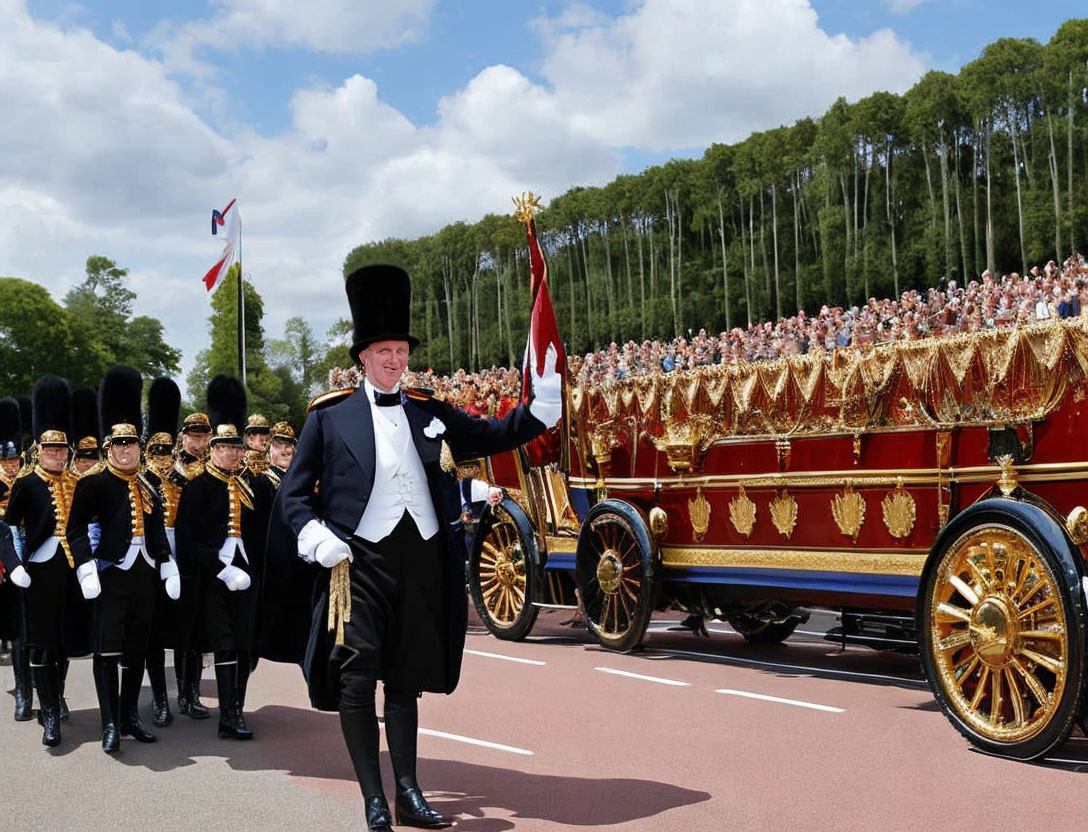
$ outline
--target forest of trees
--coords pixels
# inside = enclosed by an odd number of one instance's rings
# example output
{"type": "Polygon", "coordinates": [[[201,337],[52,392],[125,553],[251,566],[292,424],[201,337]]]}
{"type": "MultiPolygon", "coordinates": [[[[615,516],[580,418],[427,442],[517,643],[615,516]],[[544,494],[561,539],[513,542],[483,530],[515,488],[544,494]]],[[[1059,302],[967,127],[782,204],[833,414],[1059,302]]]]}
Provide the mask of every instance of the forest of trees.
{"type": "MultiPolygon", "coordinates": [[[[559,325],[573,350],[589,350],[613,340],[669,338],[690,328],[724,329],[777,318],[822,305],[850,305],[936,284],[940,278],[975,280],[983,270],[1020,272],[1088,245],[1088,18],[1064,23],[1045,46],[1033,39],[998,39],[956,75],[932,70],[903,96],[879,91],[853,104],[840,98],[821,116],[755,134],[733,145],[713,144],[700,159],[672,161],[597,187],[576,187],[553,199],[538,218],[559,325]]],[[[413,274],[413,329],[423,340],[412,364],[443,369],[517,363],[527,325],[528,277],[524,232],[512,217],[489,215],[474,223],[456,222],[427,237],[362,244],[346,257],[344,274],[369,262],[399,262],[413,274]]]]}

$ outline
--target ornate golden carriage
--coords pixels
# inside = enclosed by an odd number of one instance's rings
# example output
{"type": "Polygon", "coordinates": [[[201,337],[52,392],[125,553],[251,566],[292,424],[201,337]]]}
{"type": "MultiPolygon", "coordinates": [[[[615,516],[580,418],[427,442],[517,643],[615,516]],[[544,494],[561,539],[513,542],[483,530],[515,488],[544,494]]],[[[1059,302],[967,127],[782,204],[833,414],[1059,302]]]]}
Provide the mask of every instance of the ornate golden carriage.
{"type": "Polygon", "coordinates": [[[754,365],[720,366],[572,388],[564,433],[570,463],[531,468],[521,453],[487,459],[487,479],[506,488],[511,498],[485,516],[470,558],[469,581],[476,606],[488,628],[500,638],[521,638],[530,631],[540,607],[581,605],[591,632],[606,647],[626,651],[640,644],[652,611],[673,605],[728,622],[750,641],[782,641],[814,606],[842,614],[841,638],[880,647],[918,649],[941,709],[969,740],[987,751],[1023,758],[1038,757],[1065,740],[1083,707],[1088,523],[1088,453],[1079,431],[1088,371],[1088,329],[1078,320],[888,345],[865,352],[850,348],[754,365]]]}

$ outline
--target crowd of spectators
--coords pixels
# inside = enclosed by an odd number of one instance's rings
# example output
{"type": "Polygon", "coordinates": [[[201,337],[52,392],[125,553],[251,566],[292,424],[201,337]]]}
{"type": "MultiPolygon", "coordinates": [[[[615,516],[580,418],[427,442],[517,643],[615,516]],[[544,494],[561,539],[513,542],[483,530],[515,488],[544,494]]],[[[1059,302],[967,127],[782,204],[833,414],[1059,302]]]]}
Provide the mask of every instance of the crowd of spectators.
{"type": "MultiPolygon", "coordinates": [[[[716,364],[764,361],[850,345],[865,349],[878,344],[970,332],[1049,319],[1088,315],[1088,264],[1083,256],[1075,253],[1060,266],[1052,260],[1042,267],[1034,266],[1026,276],[1014,272],[997,278],[988,270],[965,286],[943,279],[935,289],[906,291],[898,300],[870,298],[866,304],[849,308],[824,306],[811,317],[802,310],[792,317],[709,335],[704,328],[666,342],[658,339],[610,344],[607,348],[570,359],[570,369],[578,380],[594,383],[716,364]]],[[[477,416],[502,416],[517,402],[520,386],[519,370],[494,367],[474,373],[459,369],[451,376],[440,376],[429,370],[408,373],[405,384],[432,388],[436,395],[477,416]]],[[[362,381],[358,369],[335,369],[329,374],[332,387],[356,386],[362,381]]]]}

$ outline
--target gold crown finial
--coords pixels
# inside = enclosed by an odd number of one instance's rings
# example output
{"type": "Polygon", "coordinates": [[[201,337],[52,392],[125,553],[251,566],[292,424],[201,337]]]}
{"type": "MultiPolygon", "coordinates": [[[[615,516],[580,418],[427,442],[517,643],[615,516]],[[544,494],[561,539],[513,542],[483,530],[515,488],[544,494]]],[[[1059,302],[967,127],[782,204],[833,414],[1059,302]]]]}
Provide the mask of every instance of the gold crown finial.
{"type": "Polygon", "coordinates": [[[527,225],[532,222],[537,212],[541,210],[540,198],[531,191],[521,193],[521,197],[511,197],[515,207],[514,217],[520,222],[527,225]]]}

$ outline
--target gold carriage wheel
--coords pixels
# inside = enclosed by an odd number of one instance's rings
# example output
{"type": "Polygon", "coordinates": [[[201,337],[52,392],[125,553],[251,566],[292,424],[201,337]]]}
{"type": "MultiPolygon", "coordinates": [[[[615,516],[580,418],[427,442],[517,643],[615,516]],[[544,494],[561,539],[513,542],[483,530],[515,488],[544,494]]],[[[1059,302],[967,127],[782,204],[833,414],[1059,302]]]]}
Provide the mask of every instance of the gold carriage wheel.
{"type": "Polygon", "coordinates": [[[625,525],[612,518],[600,518],[593,526],[590,540],[591,556],[596,561],[596,573],[590,588],[593,597],[584,600],[586,611],[599,634],[605,639],[616,639],[626,635],[637,622],[639,600],[642,587],[642,568],[640,547],[634,536],[625,525]]]}
{"type": "Polygon", "coordinates": [[[1059,579],[1039,550],[1021,534],[1003,525],[985,525],[968,532],[948,549],[937,566],[929,616],[931,652],[939,686],[949,706],[969,729],[988,741],[1000,744],[1024,743],[1040,734],[1055,716],[1066,686],[1070,644],[1059,579]]]}
{"type": "Polygon", "coordinates": [[[478,571],[480,597],[491,621],[500,628],[513,626],[517,621],[525,604],[527,583],[525,557],[516,524],[504,514],[492,526],[481,546],[478,571]]]}

